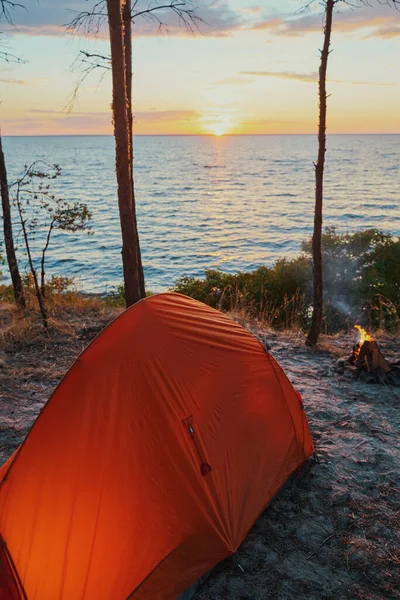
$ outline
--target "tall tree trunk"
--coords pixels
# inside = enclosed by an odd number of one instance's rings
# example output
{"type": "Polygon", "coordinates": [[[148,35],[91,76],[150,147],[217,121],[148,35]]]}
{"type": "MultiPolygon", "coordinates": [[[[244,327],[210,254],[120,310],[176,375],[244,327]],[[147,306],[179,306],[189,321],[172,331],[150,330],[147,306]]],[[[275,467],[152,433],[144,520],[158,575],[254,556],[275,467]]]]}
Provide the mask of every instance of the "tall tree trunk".
{"type": "Polygon", "coordinates": [[[4,236],[7,260],[12,282],[14,297],[16,302],[19,307],[25,309],[26,306],[24,293],[15,252],[12,227],[11,212],[7,174],[2,144],[1,131],[0,134],[0,189],[2,201],[3,220],[4,236]]]}
{"type": "Polygon", "coordinates": [[[313,310],[311,327],[306,342],[308,346],[316,346],[321,330],[323,311],[323,277],[321,240],[322,236],[323,183],[326,147],[326,119],[327,105],[326,78],[331,36],[333,13],[333,9],[335,4],[335,0],[326,0],[324,38],[324,43],[321,55],[321,61],[319,71],[319,123],[318,142],[319,146],[317,162],[315,166],[315,179],[316,183],[315,192],[315,202],[314,229],[312,241],[313,269],[313,310]]]}
{"type": "MultiPolygon", "coordinates": [[[[132,205],[133,215],[135,226],[138,232],[137,224],[134,180],[133,171],[133,125],[132,102],[132,0],[126,0],[123,12],[124,34],[125,58],[125,75],[126,85],[127,107],[128,127],[131,158],[131,169],[132,205]]],[[[137,240],[137,253],[138,259],[139,281],[140,289],[142,297],[145,297],[145,286],[144,275],[141,257],[139,234],[137,240]]]]}
{"type": "Polygon", "coordinates": [[[109,24],[112,66],[113,94],[113,109],[114,131],[116,150],[116,170],[118,189],[118,197],[122,238],[122,256],[124,276],[126,305],[129,306],[140,300],[143,296],[140,283],[139,258],[138,254],[139,244],[138,233],[133,211],[132,184],[131,168],[132,166],[127,105],[125,52],[124,41],[123,12],[125,8],[125,0],[107,0],[108,18],[109,24]]]}

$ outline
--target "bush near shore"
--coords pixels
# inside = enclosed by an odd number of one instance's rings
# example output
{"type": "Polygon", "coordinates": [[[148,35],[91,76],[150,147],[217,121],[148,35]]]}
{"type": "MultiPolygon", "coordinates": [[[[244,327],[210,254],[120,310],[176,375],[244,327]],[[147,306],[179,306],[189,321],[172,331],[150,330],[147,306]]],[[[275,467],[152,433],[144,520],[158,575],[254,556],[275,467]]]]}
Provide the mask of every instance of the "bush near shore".
{"type": "MultiPolygon", "coordinates": [[[[322,240],[324,269],[325,312],[324,317],[324,333],[330,334],[351,327],[358,322],[371,329],[380,329],[395,333],[400,333],[400,239],[375,229],[371,229],[351,234],[339,234],[333,227],[325,230],[322,240]]],[[[310,322],[312,299],[312,274],[311,239],[303,242],[300,255],[293,259],[280,259],[271,267],[261,266],[251,272],[225,273],[216,269],[207,269],[204,278],[184,276],[177,280],[172,290],[187,295],[223,311],[243,311],[249,317],[262,321],[264,326],[279,329],[307,329],[310,322]]],[[[120,285],[112,292],[102,295],[93,295],[81,293],[75,289],[73,279],[61,276],[52,276],[46,284],[46,299],[53,325],[65,321],[70,322],[71,317],[90,311],[117,309],[125,305],[124,285],[120,285]]],[[[35,323],[37,308],[31,275],[24,275],[24,285],[28,309],[23,318],[35,323]]],[[[0,300],[9,306],[7,321],[12,313],[16,313],[11,286],[3,284],[0,288],[0,300]]]]}
{"type": "MultiPolygon", "coordinates": [[[[322,238],[325,306],[324,319],[324,332],[329,334],[348,328],[359,322],[372,329],[383,329],[396,333],[400,331],[400,239],[375,229],[370,229],[351,234],[340,234],[333,228],[327,228],[322,238]]],[[[228,274],[216,269],[206,270],[204,278],[184,276],[177,281],[173,289],[224,311],[245,310],[268,326],[280,329],[307,329],[310,322],[312,299],[312,274],[311,239],[302,243],[302,253],[295,259],[280,259],[271,267],[260,266],[253,271],[228,274]]]]}

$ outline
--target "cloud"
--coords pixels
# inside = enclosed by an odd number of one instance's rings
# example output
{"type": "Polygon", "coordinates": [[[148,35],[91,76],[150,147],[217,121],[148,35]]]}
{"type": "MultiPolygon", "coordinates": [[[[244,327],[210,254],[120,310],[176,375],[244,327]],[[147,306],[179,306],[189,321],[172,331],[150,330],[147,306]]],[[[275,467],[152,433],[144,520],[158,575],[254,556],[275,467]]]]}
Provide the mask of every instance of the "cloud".
{"type": "MultiPolygon", "coordinates": [[[[318,72],[304,73],[287,72],[285,71],[278,72],[262,71],[244,71],[239,73],[238,75],[258,77],[274,77],[276,78],[294,80],[309,83],[314,83],[318,82],[318,72]]],[[[353,81],[332,79],[328,78],[328,83],[332,83],[356,85],[396,86],[397,84],[393,82],[384,82],[362,81],[353,81]]]]}
{"type": "Polygon", "coordinates": [[[0,81],[0,83],[13,84],[24,85],[28,84],[26,80],[20,80],[13,78],[1,78],[0,81]]]}
{"type": "Polygon", "coordinates": [[[263,19],[263,20],[253,24],[248,29],[259,31],[271,31],[274,33],[279,33],[282,28],[285,28],[285,20],[281,17],[273,17],[275,18],[263,19]]]}
{"type": "Polygon", "coordinates": [[[243,7],[238,10],[243,13],[247,13],[252,15],[256,15],[262,13],[263,13],[264,9],[262,6],[255,5],[253,6],[247,7],[243,7]]]}
{"type": "Polygon", "coordinates": [[[373,38],[390,39],[395,38],[400,36],[400,22],[397,24],[387,26],[383,26],[375,30],[371,33],[367,35],[363,36],[363,39],[373,38]]]}
{"type": "Polygon", "coordinates": [[[0,79],[0,83],[15,85],[23,85],[29,87],[35,88],[39,87],[43,87],[43,86],[47,80],[46,78],[37,78],[19,79],[12,77],[4,77],[0,79]]]}
{"type": "Polygon", "coordinates": [[[397,86],[398,84],[394,82],[379,82],[359,81],[353,81],[333,80],[329,80],[336,83],[346,84],[359,85],[366,85],[387,86],[397,86]]]}
{"type": "Polygon", "coordinates": [[[240,75],[257,77],[274,77],[284,79],[298,80],[298,81],[315,83],[318,79],[318,72],[306,73],[284,72],[260,71],[244,71],[239,73],[240,75]]]}
{"type": "MultiPolygon", "coordinates": [[[[71,22],[80,11],[91,11],[97,0],[91,0],[83,5],[83,2],[62,0],[45,0],[41,2],[30,6],[28,11],[14,11],[15,28],[4,23],[3,30],[10,34],[16,35],[21,34],[39,36],[59,36],[65,33],[65,24],[71,22]]],[[[198,16],[203,22],[199,24],[200,34],[207,37],[224,37],[229,35],[234,31],[245,27],[247,22],[245,17],[240,11],[233,9],[225,0],[205,0],[199,6],[191,0],[187,0],[187,8],[193,8],[198,16]]],[[[139,17],[133,26],[135,36],[158,36],[163,31],[167,31],[169,36],[186,36],[190,33],[176,14],[170,9],[161,9],[154,14],[166,25],[166,30],[160,29],[158,21],[139,17]]],[[[100,39],[108,39],[108,27],[104,24],[98,33],[100,39]]],[[[137,11],[147,8],[149,4],[149,0],[138,0],[137,11]]],[[[164,0],[153,0],[152,4],[165,5],[164,0]]]]}
{"type": "MultiPolygon", "coordinates": [[[[308,13],[296,17],[286,14],[267,16],[264,7],[257,5],[247,7],[235,8],[226,0],[187,0],[188,7],[195,8],[197,14],[204,22],[199,26],[202,37],[227,37],[238,31],[256,31],[291,37],[300,37],[306,34],[315,32],[322,33],[323,15],[321,11],[308,13]]],[[[60,36],[65,32],[64,25],[69,22],[82,10],[90,11],[98,0],[90,0],[84,4],[81,0],[43,0],[30,3],[27,11],[16,9],[13,13],[16,29],[4,24],[2,29],[9,34],[23,34],[27,35],[60,36]]],[[[394,38],[400,35],[400,13],[385,4],[372,7],[366,6],[350,10],[344,8],[334,16],[334,31],[343,33],[368,31],[364,37],[394,38]]],[[[188,32],[173,11],[160,9],[156,14],[166,24],[169,36],[178,37],[187,36],[188,32]]],[[[157,22],[153,22],[139,17],[134,25],[134,32],[137,37],[161,35],[157,22]]],[[[108,39],[108,29],[104,25],[98,34],[100,39],[108,39]]],[[[138,0],[137,11],[149,6],[149,0],[138,0]]],[[[164,0],[153,0],[153,4],[164,4],[164,0]]]]}
{"type": "Polygon", "coordinates": [[[35,36],[58,37],[65,35],[66,31],[64,26],[60,25],[37,25],[19,24],[15,29],[5,28],[5,30],[8,35],[18,35],[35,36]]]}
{"type": "MultiPolygon", "coordinates": [[[[2,124],[6,133],[12,135],[41,135],[46,134],[58,135],[65,134],[112,134],[112,119],[111,110],[101,112],[77,111],[70,114],[60,111],[49,109],[37,109],[33,108],[24,112],[21,116],[3,119],[2,124]]],[[[186,133],[198,128],[202,114],[195,110],[186,110],[177,109],[173,110],[145,110],[136,112],[134,116],[134,134],[143,134],[181,132],[186,133]]]]}
{"type": "Polygon", "coordinates": [[[50,115],[62,115],[66,117],[70,114],[72,114],[76,116],[89,117],[93,116],[110,117],[111,111],[96,112],[92,111],[93,112],[87,111],[74,111],[70,113],[64,110],[46,109],[32,109],[27,110],[26,112],[35,114],[50,115]]]}
{"type": "Polygon", "coordinates": [[[202,34],[209,36],[217,36],[217,37],[229,35],[234,31],[242,29],[246,24],[246,19],[241,14],[230,7],[228,3],[219,0],[215,0],[207,4],[205,2],[204,6],[198,9],[198,14],[204,22],[204,25],[200,27],[202,34]]]}
{"type": "MultiPolygon", "coordinates": [[[[385,38],[396,37],[400,35],[400,12],[387,5],[380,5],[375,7],[361,6],[352,10],[346,9],[335,13],[333,23],[333,31],[343,33],[361,32],[368,29],[372,30],[364,38],[378,37],[385,38]]],[[[306,14],[295,18],[285,16],[266,18],[248,27],[252,30],[264,30],[274,34],[292,37],[300,37],[306,34],[316,32],[321,33],[323,28],[323,12],[306,14]]]]}
{"type": "MultiPolygon", "coordinates": [[[[138,123],[147,123],[171,121],[184,121],[188,122],[195,121],[199,116],[198,111],[192,110],[177,109],[173,110],[158,110],[141,111],[135,112],[134,117],[134,121],[138,123]]],[[[103,121],[111,122],[111,110],[102,112],[78,111],[73,111],[69,114],[65,111],[48,109],[30,109],[28,112],[35,115],[42,115],[48,119],[55,119],[65,121],[74,121],[88,119],[94,119],[98,122],[103,121]]]]}

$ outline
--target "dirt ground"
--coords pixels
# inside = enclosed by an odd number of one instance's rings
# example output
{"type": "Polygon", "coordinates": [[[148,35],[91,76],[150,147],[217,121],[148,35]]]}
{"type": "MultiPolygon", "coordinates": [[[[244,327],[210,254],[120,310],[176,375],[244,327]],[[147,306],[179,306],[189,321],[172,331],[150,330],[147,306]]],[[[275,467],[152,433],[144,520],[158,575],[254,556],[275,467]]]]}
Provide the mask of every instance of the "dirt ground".
{"type": "MultiPolygon", "coordinates": [[[[306,465],[301,475],[292,477],[258,520],[237,553],[216,567],[194,598],[198,600],[374,600],[400,598],[400,388],[360,383],[351,371],[339,376],[334,367],[338,357],[349,354],[355,342],[355,334],[324,338],[322,349],[314,352],[305,349],[303,335],[278,334],[257,329],[254,333],[271,346],[271,352],[285,370],[289,378],[302,395],[317,451],[319,462],[306,465]]],[[[400,340],[381,336],[379,342],[386,358],[393,360],[400,358],[400,340]]]]}
{"type": "MultiPolygon", "coordinates": [[[[260,326],[252,331],[271,347],[271,351],[302,395],[320,462],[307,464],[300,475],[294,476],[284,487],[258,520],[237,553],[216,567],[195,596],[196,600],[360,600],[400,599],[400,388],[362,383],[351,372],[337,373],[334,366],[338,357],[350,352],[356,338],[352,333],[324,339],[319,351],[306,350],[303,335],[265,331],[260,326]]],[[[0,352],[0,465],[23,439],[49,395],[78,354],[107,323],[113,314],[89,315],[73,334],[59,331],[48,338],[32,338],[27,341],[8,341],[0,352]]],[[[400,341],[383,335],[377,339],[388,360],[400,359],[400,341]]]]}

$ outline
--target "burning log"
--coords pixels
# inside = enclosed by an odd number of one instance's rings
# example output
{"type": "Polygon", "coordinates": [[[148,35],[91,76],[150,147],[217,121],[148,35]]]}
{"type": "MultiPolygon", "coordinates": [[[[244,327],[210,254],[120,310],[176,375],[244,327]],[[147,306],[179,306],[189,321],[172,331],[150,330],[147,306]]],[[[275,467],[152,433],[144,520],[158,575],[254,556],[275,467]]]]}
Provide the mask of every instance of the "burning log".
{"type": "Polygon", "coordinates": [[[338,373],[352,377],[356,376],[358,380],[367,383],[389,385],[400,386],[400,361],[392,362],[387,361],[383,355],[375,339],[370,335],[360,326],[356,325],[355,327],[358,331],[358,339],[356,344],[353,348],[351,356],[345,356],[337,360],[334,368],[338,373]]]}
{"type": "Polygon", "coordinates": [[[352,354],[349,360],[350,364],[354,365],[359,373],[361,379],[369,383],[380,383],[396,385],[400,385],[400,372],[396,365],[389,364],[384,357],[375,339],[371,336],[359,325],[354,326],[358,330],[359,336],[358,343],[354,346],[352,354]]]}
{"type": "Polygon", "coordinates": [[[368,335],[366,331],[358,325],[354,327],[359,330],[360,339],[357,345],[353,349],[353,354],[350,361],[359,369],[365,369],[369,372],[372,372],[381,369],[386,373],[391,372],[391,367],[385,359],[382,354],[375,339],[372,336],[368,335]]]}

